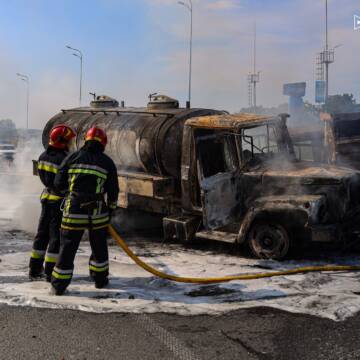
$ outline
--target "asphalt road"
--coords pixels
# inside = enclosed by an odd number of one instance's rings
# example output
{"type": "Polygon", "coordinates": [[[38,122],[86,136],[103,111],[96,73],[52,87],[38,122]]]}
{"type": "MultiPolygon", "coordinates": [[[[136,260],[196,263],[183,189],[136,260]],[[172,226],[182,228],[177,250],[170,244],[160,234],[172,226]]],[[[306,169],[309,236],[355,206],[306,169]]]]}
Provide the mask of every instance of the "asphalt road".
{"type": "MultiPolygon", "coordinates": [[[[341,322],[335,322],[328,319],[286,312],[270,308],[255,308],[239,310],[218,316],[183,316],[162,313],[150,314],[119,313],[99,314],[61,309],[46,309],[30,307],[12,307],[0,304],[0,360],[23,359],[69,360],[114,359],[136,360],[141,359],[213,360],[217,359],[262,360],[345,360],[360,359],[360,314],[341,322]]],[[[24,251],[24,242],[17,240],[19,233],[15,231],[2,231],[0,223],[0,239],[3,239],[0,253],[24,251]]]]}
{"type": "Polygon", "coordinates": [[[219,316],[197,316],[187,317],[165,314],[97,314],[66,310],[57,310],[21,307],[11,307],[3,305],[0,308],[0,340],[1,346],[0,359],[51,359],[58,360],[79,359],[83,360],[98,359],[176,359],[185,360],[240,359],[313,360],[332,359],[341,360],[360,359],[360,340],[358,335],[360,327],[360,314],[343,322],[335,322],[326,319],[294,314],[268,308],[256,308],[238,311],[219,316]]]}

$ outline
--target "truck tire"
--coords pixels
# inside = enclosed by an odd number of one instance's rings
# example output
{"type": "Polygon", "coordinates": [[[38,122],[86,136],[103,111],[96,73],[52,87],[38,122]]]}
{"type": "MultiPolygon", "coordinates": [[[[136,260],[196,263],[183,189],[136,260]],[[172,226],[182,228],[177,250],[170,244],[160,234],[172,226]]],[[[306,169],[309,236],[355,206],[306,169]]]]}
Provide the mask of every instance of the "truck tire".
{"type": "Polygon", "coordinates": [[[263,259],[282,260],[287,256],[290,250],[290,241],[287,229],[278,223],[274,222],[256,221],[252,226],[249,232],[247,239],[248,246],[255,257],[263,259]]]}

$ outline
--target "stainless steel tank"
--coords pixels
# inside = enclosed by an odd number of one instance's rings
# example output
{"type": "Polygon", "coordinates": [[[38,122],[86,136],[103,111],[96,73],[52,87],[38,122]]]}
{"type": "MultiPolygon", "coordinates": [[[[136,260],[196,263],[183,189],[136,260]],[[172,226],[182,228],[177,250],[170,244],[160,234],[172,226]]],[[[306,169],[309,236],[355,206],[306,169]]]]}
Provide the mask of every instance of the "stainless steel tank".
{"type": "Polygon", "coordinates": [[[222,113],[218,111],[209,109],[189,109],[179,108],[178,101],[162,95],[151,98],[147,108],[129,108],[119,107],[117,102],[113,99],[102,96],[93,101],[89,107],[64,110],[49,120],[44,129],[43,136],[43,143],[46,147],[50,130],[57,124],[65,124],[71,126],[77,133],[75,148],[80,148],[84,142],[84,135],[89,128],[95,125],[100,127],[106,131],[108,138],[108,144],[106,148],[106,153],[111,156],[119,170],[126,170],[180,177],[182,132],[185,121],[192,117],[222,113]]]}

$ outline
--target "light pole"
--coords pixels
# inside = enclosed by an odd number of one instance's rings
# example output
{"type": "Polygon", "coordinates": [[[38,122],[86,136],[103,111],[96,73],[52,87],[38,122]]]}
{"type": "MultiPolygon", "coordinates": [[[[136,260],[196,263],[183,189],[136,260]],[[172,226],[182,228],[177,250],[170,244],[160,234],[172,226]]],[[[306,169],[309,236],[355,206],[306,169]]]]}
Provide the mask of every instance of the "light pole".
{"type": "Polygon", "coordinates": [[[27,112],[26,119],[26,129],[28,129],[29,123],[29,103],[30,87],[30,83],[29,76],[20,73],[16,73],[17,76],[23,81],[27,84],[27,99],[26,114],[27,112]]]}
{"type": "MultiPolygon", "coordinates": [[[[325,0],[325,48],[320,54],[320,64],[325,67],[325,104],[326,104],[329,97],[329,68],[330,64],[334,63],[335,59],[335,51],[338,47],[342,46],[342,44],[336,45],[336,46],[332,48],[329,46],[328,23],[328,0],[325,0]]],[[[323,75],[323,70],[321,72],[323,75]]]]}
{"type": "Polygon", "coordinates": [[[329,95],[329,65],[334,62],[334,53],[333,51],[329,51],[328,36],[328,0],[326,0],[325,3],[325,10],[326,34],[326,38],[324,55],[325,65],[325,84],[326,88],[325,93],[325,103],[328,99],[329,95]]]}
{"type": "Polygon", "coordinates": [[[329,97],[329,91],[330,65],[335,62],[335,49],[339,48],[342,44],[337,45],[334,47],[329,46],[328,21],[328,0],[325,0],[325,45],[322,51],[318,54],[316,59],[317,73],[317,82],[319,81],[322,86],[316,92],[316,102],[326,104],[329,97]]]}
{"type": "Polygon", "coordinates": [[[190,108],[191,104],[191,90],[192,70],[192,48],[193,28],[193,7],[192,0],[188,0],[188,4],[182,1],[178,1],[178,3],[188,9],[190,13],[190,43],[189,64],[189,76],[188,95],[188,100],[186,106],[188,108],[190,108]]]}
{"type": "Polygon", "coordinates": [[[83,68],[83,56],[82,52],[78,49],[71,47],[68,45],[66,45],[66,49],[67,48],[76,52],[72,54],[72,55],[79,58],[80,60],[80,87],[79,102],[79,106],[81,106],[82,98],[82,86],[83,68]]]}

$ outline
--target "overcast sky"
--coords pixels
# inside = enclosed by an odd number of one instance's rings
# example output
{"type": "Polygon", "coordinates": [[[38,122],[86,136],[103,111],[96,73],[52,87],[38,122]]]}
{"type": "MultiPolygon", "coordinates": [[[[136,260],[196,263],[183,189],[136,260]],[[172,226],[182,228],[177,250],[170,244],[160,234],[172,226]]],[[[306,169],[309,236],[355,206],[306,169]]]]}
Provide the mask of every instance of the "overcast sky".
{"type": "MultiPolygon", "coordinates": [[[[84,55],[84,80],[83,105],[90,101],[89,91],[112,96],[133,106],[142,106],[146,103],[148,93],[155,92],[164,93],[177,98],[184,104],[187,96],[189,13],[175,0],[0,0],[0,118],[12,118],[20,128],[25,125],[26,107],[26,85],[15,76],[16,71],[27,74],[31,77],[30,126],[36,128],[42,128],[47,120],[61,109],[78,106],[79,62],[64,45],[68,44],[82,50],[84,55]]],[[[247,76],[252,66],[252,29],[256,18],[258,34],[258,68],[261,72],[261,81],[258,93],[258,102],[264,106],[277,105],[287,100],[282,94],[282,84],[288,82],[307,81],[307,100],[314,101],[315,55],[324,45],[324,0],[193,0],[194,13],[193,106],[223,109],[235,111],[247,105],[247,76]]],[[[330,43],[334,46],[342,43],[336,54],[336,62],[331,67],[330,93],[351,92],[360,102],[360,31],[353,30],[353,16],[360,13],[360,0],[329,0],[330,43]]]]}

